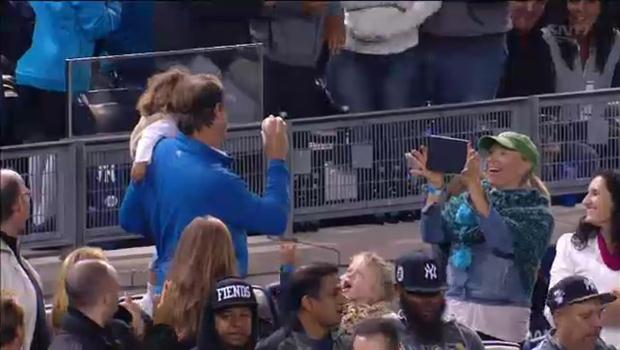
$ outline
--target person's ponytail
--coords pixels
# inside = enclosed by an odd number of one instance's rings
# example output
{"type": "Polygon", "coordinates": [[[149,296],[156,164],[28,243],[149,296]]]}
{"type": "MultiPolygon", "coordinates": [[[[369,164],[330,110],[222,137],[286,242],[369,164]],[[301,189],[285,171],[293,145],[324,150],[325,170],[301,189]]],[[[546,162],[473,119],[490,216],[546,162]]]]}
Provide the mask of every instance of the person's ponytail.
{"type": "Polygon", "coordinates": [[[547,187],[542,180],[541,178],[536,175],[532,173],[529,177],[529,179],[530,185],[540,191],[543,195],[549,199],[551,199],[551,194],[547,187]]]}

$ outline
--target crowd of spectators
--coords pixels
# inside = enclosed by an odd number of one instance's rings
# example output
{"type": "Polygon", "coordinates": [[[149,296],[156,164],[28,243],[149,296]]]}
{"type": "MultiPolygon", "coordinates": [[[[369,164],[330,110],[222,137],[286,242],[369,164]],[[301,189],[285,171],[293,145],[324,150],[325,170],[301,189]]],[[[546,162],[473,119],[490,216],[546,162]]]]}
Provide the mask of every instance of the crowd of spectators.
{"type": "MultiPolygon", "coordinates": [[[[6,1],[2,8],[11,19],[2,23],[2,72],[7,78],[5,95],[11,96],[3,114],[3,144],[56,140],[67,136],[66,111],[71,108],[66,95],[68,84],[64,60],[70,58],[255,43],[263,43],[263,103],[265,115],[287,112],[289,118],[311,117],[347,111],[362,112],[547,93],[588,90],[620,86],[620,35],[618,30],[619,6],[613,1],[543,0],[539,1],[451,2],[431,1],[328,2],[316,1],[255,1],[239,4],[222,1],[171,2],[140,1],[32,2],[6,1]]],[[[117,87],[143,86],[147,77],[162,69],[146,59],[100,65],[75,64],[71,74],[73,92],[88,91],[97,75],[112,76],[117,87]]],[[[207,56],[222,76],[235,62],[235,52],[207,56]]],[[[90,119],[75,117],[72,128],[97,132],[90,119]]]]}
{"type": "Polygon", "coordinates": [[[464,170],[447,185],[444,174],[427,169],[427,149],[412,150],[411,174],[426,179],[427,199],[421,222],[422,239],[436,248],[431,251],[416,251],[389,262],[372,252],[357,253],[342,276],[338,266],[327,262],[298,263],[293,243],[283,243],[279,286],[265,289],[245,283],[249,264],[246,230],[253,230],[270,235],[282,235],[288,224],[290,211],[287,125],[280,117],[268,116],[262,123],[264,151],[268,160],[267,189],[261,196],[249,192],[243,180],[229,169],[229,157],[220,149],[226,137],[227,111],[222,102],[223,88],[218,77],[173,69],[152,77],[139,105],[164,116],[136,133],[134,147],[150,155],[136,162],[146,166],[132,181],[121,208],[121,225],[128,231],[150,237],[157,250],[151,267],[155,277],[141,304],[121,295],[117,272],[98,248],[81,247],[67,256],[61,268],[50,323],[46,316],[38,274],[21,255],[18,243],[30,217],[30,190],[19,174],[6,168],[1,171],[2,220],[0,248],[2,290],[11,294],[2,315],[12,321],[2,322],[2,347],[23,344],[21,349],[275,349],[362,349],[380,344],[387,349],[396,344],[404,349],[439,348],[485,349],[500,346],[516,349],[615,349],[620,331],[618,312],[620,253],[618,232],[620,173],[606,170],[593,178],[583,203],[587,212],[574,233],[560,238],[546,301],[551,329],[541,340],[532,337],[530,327],[533,293],[541,260],[549,245],[555,221],[550,211],[550,195],[545,185],[535,174],[540,162],[539,151],[528,136],[511,131],[481,138],[477,146],[482,155],[470,146],[464,170]],[[174,135],[161,132],[159,121],[167,121],[174,128],[174,135]],[[488,166],[484,172],[481,164],[483,155],[488,166]]]}
{"type": "MultiPolygon", "coordinates": [[[[434,249],[408,253],[391,262],[368,250],[354,255],[344,274],[331,262],[298,262],[294,243],[283,242],[279,284],[271,289],[254,286],[245,281],[250,268],[247,231],[281,237],[290,223],[290,174],[287,162],[289,147],[287,124],[281,117],[270,115],[262,121],[263,152],[267,161],[265,193],[252,193],[243,179],[230,168],[232,159],[223,151],[230,115],[224,103],[225,90],[221,77],[176,67],[152,75],[136,105],[141,117],[131,136],[132,179],[120,209],[120,225],[128,232],[143,235],[155,244],[148,289],[140,303],[127,296],[121,298],[118,274],[101,249],[82,246],[65,257],[58,279],[51,318],[46,315],[40,277],[20,252],[19,237],[24,234],[31,212],[30,188],[17,171],[0,169],[1,221],[0,233],[1,349],[171,349],[226,350],[503,349],[612,350],[620,345],[620,174],[612,169],[593,176],[583,203],[586,211],[575,232],[560,237],[544,302],[550,330],[541,338],[531,336],[532,300],[542,260],[549,246],[554,228],[549,191],[537,175],[541,152],[527,135],[509,131],[479,139],[476,150],[470,145],[464,170],[448,183],[445,175],[427,169],[427,149],[411,150],[411,175],[426,180],[426,203],[420,222],[423,240],[434,249]]],[[[619,82],[620,36],[612,24],[612,3],[597,0],[550,2],[295,2],[261,1],[242,7],[225,2],[56,2],[33,2],[35,21],[31,47],[17,60],[16,77],[21,109],[30,124],[38,118],[58,118],[66,104],[41,102],[59,100],[67,80],[53,61],[84,54],[133,52],[131,42],[147,35],[156,48],[161,37],[125,18],[134,12],[157,23],[158,7],[164,5],[168,15],[181,20],[176,29],[199,32],[205,28],[219,35],[178,35],[166,42],[173,48],[245,43],[261,35],[266,47],[266,68],[278,81],[266,77],[271,113],[302,107],[299,116],[312,110],[313,101],[304,94],[316,93],[323,50],[328,53],[324,75],[335,102],[359,112],[416,105],[459,102],[525,94],[605,88],[619,82]],[[533,64],[539,71],[536,84],[514,72],[533,64]],[[53,46],[63,47],[52,56],[41,53],[53,46]],[[131,31],[135,37],[121,35],[118,30],[131,31]],[[284,88],[299,82],[299,89],[284,88]]],[[[24,136],[23,142],[60,138],[59,128],[53,134],[24,136]]],[[[89,72],[73,77],[87,84],[89,72]]]]}

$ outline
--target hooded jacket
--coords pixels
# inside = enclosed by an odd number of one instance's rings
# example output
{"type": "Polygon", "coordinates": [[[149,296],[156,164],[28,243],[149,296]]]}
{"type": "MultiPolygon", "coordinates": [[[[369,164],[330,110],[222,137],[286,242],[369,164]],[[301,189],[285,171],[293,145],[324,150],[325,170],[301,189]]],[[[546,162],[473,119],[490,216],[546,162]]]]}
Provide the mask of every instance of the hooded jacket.
{"type": "MultiPolygon", "coordinates": [[[[215,316],[218,311],[213,310],[213,305],[210,301],[204,308],[202,317],[201,326],[198,334],[197,347],[193,350],[211,350],[216,349],[226,350],[222,344],[215,328],[215,316]]],[[[259,331],[259,327],[257,305],[252,306],[243,306],[250,308],[252,313],[252,333],[250,337],[250,344],[245,348],[248,350],[253,350],[258,342],[259,331]]]]}

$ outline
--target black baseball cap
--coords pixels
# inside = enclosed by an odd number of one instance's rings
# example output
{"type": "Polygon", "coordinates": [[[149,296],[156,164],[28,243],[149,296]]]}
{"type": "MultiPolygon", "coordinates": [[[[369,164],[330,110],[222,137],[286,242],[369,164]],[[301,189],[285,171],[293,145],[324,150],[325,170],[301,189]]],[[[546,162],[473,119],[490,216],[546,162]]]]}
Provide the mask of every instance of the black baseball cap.
{"type": "Polygon", "coordinates": [[[585,302],[594,299],[600,299],[602,304],[607,304],[616,300],[616,296],[611,293],[599,293],[594,283],[589,279],[585,277],[576,275],[564,278],[549,290],[546,303],[552,312],[569,305],[585,302]]]}
{"type": "Polygon", "coordinates": [[[210,300],[212,311],[218,311],[233,307],[241,307],[245,306],[250,307],[256,307],[257,303],[256,298],[251,285],[242,279],[235,277],[228,277],[217,282],[215,287],[212,292],[210,300]]]}
{"type": "Polygon", "coordinates": [[[435,259],[425,252],[416,252],[402,256],[395,261],[395,277],[396,283],[408,292],[415,293],[435,293],[443,291],[447,289],[445,268],[435,259]]]}

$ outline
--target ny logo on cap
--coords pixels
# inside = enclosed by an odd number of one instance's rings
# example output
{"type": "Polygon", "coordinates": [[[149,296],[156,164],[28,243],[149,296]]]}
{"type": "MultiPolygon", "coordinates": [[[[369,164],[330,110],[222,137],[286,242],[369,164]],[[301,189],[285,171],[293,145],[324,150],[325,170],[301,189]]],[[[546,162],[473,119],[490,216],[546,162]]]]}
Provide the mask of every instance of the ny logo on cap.
{"type": "Polygon", "coordinates": [[[585,286],[588,291],[596,293],[597,291],[596,287],[592,281],[591,280],[586,278],[586,279],[583,280],[585,286]]]}
{"type": "Polygon", "coordinates": [[[436,266],[432,263],[425,263],[424,267],[425,279],[430,280],[435,280],[438,278],[437,275],[437,270],[436,266]]]}
{"type": "Polygon", "coordinates": [[[402,265],[397,266],[396,277],[397,282],[403,282],[404,278],[404,270],[402,265]]]}
{"type": "Polygon", "coordinates": [[[555,302],[557,305],[561,305],[563,303],[565,294],[563,290],[557,289],[559,290],[555,290],[553,294],[553,298],[555,302]]]}

